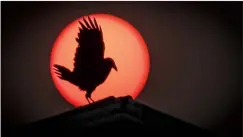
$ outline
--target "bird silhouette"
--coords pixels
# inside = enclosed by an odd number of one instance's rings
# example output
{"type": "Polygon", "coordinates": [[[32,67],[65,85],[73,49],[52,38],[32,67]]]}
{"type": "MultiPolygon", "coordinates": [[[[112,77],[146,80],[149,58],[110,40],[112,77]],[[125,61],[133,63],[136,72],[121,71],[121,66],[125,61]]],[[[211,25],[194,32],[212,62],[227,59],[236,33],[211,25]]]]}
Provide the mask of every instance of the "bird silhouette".
{"type": "Polygon", "coordinates": [[[117,67],[114,60],[109,57],[105,58],[104,56],[105,48],[105,44],[103,38],[103,34],[101,26],[97,24],[97,22],[94,17],[93,22],[88,15],[88,19],[82,18],[84,23],[79,21],[80,26],[78,34],[76,38],[76,42],[78,43],[74,59],[74,67],[72,71],[62,65],[54,64],[54,68],[55,72],[60,79],[67,81],[76,86],[82,91],[87,91],[85,96],[89,104],[90,104],[89,98],[94,102],[94,101],[91,97],[92,92],[96,89],[96,87],[103,83],[107,78],[112,68],[117,71],[117,67]]]}

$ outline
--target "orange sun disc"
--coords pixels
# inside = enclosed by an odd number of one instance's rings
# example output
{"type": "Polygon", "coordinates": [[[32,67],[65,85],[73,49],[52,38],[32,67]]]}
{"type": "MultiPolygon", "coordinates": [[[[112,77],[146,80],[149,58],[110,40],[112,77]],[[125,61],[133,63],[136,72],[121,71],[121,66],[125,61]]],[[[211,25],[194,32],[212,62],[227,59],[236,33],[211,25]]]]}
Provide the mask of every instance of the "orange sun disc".
{"type": "MultiPolygon", "coordinates": [[[[120,18],[116,17],[112,15],[104,14],[94,14],[90,15],[91,19],[95,18],[97,22],[101,27],[103,31],[103,35],[105,46],[105,57],[109,57],[113,58],[119,71],[112,69],[110,73],[105,82],[98,86],[92,94],[92,99],[95,101],[102,99],[109,96],[113,96],[117,97],[129,95],[133,97],[134,100],[137,97],[144,87],[148,77],[150,66],[149,54],[146,43],[138,31],[130,24],[126,21],[120,18]]],[[[88,104],[88,103],[85,97],[85,92],[80,91],[78,87],[66,81],[60,79],[55,73],[53,66],[54,64],[58,64],[64,66],[72,71],[73,69],[74,57],[76,49],[78,45],[75,39],[77,36],[78,31],[78,27],[80,27],[79,21],[83,22],[82,17],[67,25],[61,32],[57,38],[54,44],[51,52],[50,67],[51,75],[55,85],[58,90],[63,98],[68,102],[76,107],[81,106],[88,104]]],[[[84,17],[87,19],[87,16],[84,17]]]]}

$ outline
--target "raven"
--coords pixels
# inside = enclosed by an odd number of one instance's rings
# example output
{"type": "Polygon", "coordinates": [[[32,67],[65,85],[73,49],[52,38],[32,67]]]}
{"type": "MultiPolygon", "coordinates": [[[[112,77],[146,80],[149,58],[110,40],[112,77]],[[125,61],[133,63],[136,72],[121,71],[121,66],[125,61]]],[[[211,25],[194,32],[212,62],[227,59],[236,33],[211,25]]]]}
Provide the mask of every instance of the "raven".
{"type": "Polygon", "coordinates": [[[114,60],[113,59],[109,57],[105,58],[104,56],[105,48],[105,44],[103,38],[103,34],[101,26],[97,24],[97,22],[95,18],[94,17],[93,22],[89,16],[88,15],[88,19],[83,18],[83,23],[79,21],[80,26],[78,34],[76,38],[76,41],[78,44],[75,55],[74,60],[74,67],[73,71],[72,71],[61,65],[55,64],[54,63],[54,68],[55,72],[60,79],[67,81],[76,86],[82,91],[86,91],[86,95],[85,96],[89,104],[90,104],[89,98],[90,99],[94,102],[91,96],[92,93],[96,88],[98,86],[104,82],[108,76],[112,68],[116,70],[117,72],[117,67],[114,60]]]}

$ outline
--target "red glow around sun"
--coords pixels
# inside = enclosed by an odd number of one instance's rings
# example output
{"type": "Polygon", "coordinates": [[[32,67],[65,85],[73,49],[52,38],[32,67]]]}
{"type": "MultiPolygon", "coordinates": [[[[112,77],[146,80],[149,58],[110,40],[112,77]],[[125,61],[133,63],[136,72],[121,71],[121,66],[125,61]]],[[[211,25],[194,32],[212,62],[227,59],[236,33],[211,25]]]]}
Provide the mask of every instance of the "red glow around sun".
{"type": "MultiPolygon", "coordinates": [[[[124,20],[120,18],[111,15],[105,14],[95,14],[93,15],[89,15],[93,21],[94,16],[98,23],[102,27],[105,45],[105,57],[109,57],[113,58],[118,68],[118,73],[112,69],[110,74],[104,83],[97,87],[95,91],[92,94],[92,98],[96,101],[109,96],[113,96],[118,97],[122,96],[131,95],[135,99],[142,90],[147,80],[150,68],[149,55],[146,43],[138,31],[134,27],[124,20]]],[[[80,106],[84,105],[88,103],[85,97],[85,92],[80,91],[77,87],[73,85],[66,81],[59,79],[54,72],[53,65],[58,64],[62,65],[68,68],[72,71],[73,69],[73,60],[76,48],[78,44],[75,40],[76,35],[77,36],[79,24],[78,21],[83,21],[82,17],[72,22],[63,29],[60,34],[57,38],[53,46],[51,54],[50,69],[52,78],[56,87],[62,96],[71,104],[75,106],[80,106]]]]}

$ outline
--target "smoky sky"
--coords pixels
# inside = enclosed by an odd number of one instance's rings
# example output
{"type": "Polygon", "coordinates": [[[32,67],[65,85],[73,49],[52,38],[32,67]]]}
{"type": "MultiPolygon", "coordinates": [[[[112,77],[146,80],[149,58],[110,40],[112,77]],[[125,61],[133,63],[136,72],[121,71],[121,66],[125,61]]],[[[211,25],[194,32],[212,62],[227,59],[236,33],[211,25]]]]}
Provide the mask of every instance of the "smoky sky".
{"type": "Polygon", "coordinates": [[[88,14],[97,13],[104,13],[111,14],[124,19],[134,26],[142,35],[147,44],[150,56],[150,73],[145,87],[136,100],[170,115],[191,123],[225,135],[233,133],[241,133],[241,124],[242,120],[241,107],[241,48],[242,16],[241,3],[235,2],[1,2],[2,13],[1,18],[2,41],[1,45],[2,51],[2,127],[7,129],[23,124],[35,121],[67,111],[74,108],[63,99],[55,87],[50,74],[49,66],[51,49],[58,35],[63,28],[75,19],[88,14]]]}

